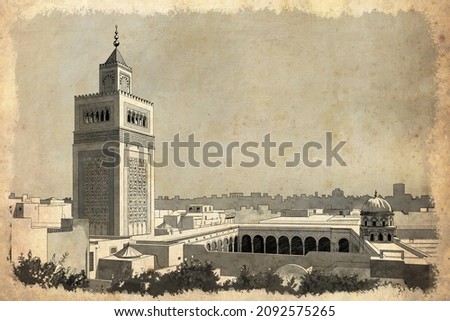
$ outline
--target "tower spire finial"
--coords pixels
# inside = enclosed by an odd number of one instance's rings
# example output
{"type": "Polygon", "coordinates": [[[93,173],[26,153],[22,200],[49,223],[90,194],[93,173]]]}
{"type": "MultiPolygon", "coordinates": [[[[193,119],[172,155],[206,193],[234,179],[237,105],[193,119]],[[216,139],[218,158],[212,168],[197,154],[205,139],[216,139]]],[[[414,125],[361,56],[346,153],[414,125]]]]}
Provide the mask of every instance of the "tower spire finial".
{"type": "Polygon", "coordinates": [[[115,25],[115,32],[113,45],[117,48],[118,47],[120,43],[119,40],[118,31],[118,27],[119,26],[115,25]]]}

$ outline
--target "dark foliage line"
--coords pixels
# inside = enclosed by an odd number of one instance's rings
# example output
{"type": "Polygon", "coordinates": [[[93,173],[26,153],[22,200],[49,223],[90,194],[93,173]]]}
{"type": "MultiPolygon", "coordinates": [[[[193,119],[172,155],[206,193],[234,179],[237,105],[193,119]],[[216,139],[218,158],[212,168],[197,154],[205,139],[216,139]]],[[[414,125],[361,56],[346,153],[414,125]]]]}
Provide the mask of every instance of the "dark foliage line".
{"type": "Polygon", "coordinates": [[[57,288],[61,285],[66,291],[73,291],[79,288],[86,288],[88,285],[88,280],[84,269],[79,272],[73,270],[64,268],[63,264],[68,255],[69,254],[64,254],[60,260],[56,261],[55,254],[52,258],[51,261],[42,263],[40,257],[33,257],[33,256],[30,250],[26,256],[20,255],[18,259],[18,265],[13,264],[13,271],[18,280],[19,280],[26,285],[38,285],[43,288],[57,288]]]}
{"type": "MultiPolygon", "coordinates": [[[[166,293],[174,295],[183,293],[197,289],[211,293],[226,290],[246,291],[255,290],[264,290],[268,293],[287,293],[299,296],[310,294],[318,295],[327,292],[335,293],[340,291],[351,292],[364,291],[375,289],[379,286],[379,281],[370,279],[366,280],[359,280],[357,276],[339,276],[326,274],[320,271],[313,271],[302,276],[301,281],[297,283],[294,278],[285,283],[282,278],[271,269],[264,272],[253,273],[245,264],[241,269],[239,275],[234,281],[228,280],[220,285],[220,278],[215,272],[214,264],[208,261],[203,263],[197,260],[193,259],[181,264],[173,271],[164,274],[151,270],[129,277],[118,277],[113,279],[112,285],[109,291],[116,292],[139,293],[143,296],[147,294],[157,297],[166,293]]],[[[123,275],[130,275],[129,271],[125,271],[123,275]]]]}
{"type": "MultiPolygon", "coordinates": [[[[123,270],[120,275],[113,277],[111,285],[108,291],[112,293],[117,292],[137,293],[157,297],[166,294],[175,295],[194,290],[201,290],[208,293],[214,293],[231,290],[242,291],[263,290],[269,293],[291,294],[299,297],[309,294],[318,295],[328,292],[332,293],[339,292],[357,292],[374,290],[382,285],[378,279],[369,279],[361,280],[357,275],[341,276],[326,273],[316,270],[305,274],[299,279],[283,280],[272,268],[262,272],[253,272],[245,265],[241,268],[239,276],[232,280],[228,280],[222,283],[212,262],[208,261],[204,262],[194,259],[184,261],[172,271],[162,273],[154,270],[150,270],[137,274],[128,269],[123,270]]],[[[14,274],[24,285],[37,285],[43,288],[57,288],[61,286],[68,291],[73,291],[77,289],[87,289],[89,282],[84,270],[78,272],[69,268],[64,268],[63,264],[67,256],[67,253],[57,262],[54,255],[50,262],[42,263],[40,258],[34,257],[30,251],[26,257],[20,256],[17,265],[13,265],[14,274]]],[[[438,273],[435,268],[433,277],[437,278],[438,273]]]]}

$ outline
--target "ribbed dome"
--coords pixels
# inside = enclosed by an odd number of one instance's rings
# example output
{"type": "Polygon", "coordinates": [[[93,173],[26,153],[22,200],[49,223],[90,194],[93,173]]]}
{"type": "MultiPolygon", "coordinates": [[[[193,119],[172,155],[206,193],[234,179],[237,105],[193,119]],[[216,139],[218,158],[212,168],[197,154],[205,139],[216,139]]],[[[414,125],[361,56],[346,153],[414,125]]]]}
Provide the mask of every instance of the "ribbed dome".
{"type": "Polygon", "coordinates": [[[363,206],[361,212],[375,213],[392,212],[391,206],[390,205],[387,201],[382,198],[378,196],[374,196],[376,197],[371,198],[368,200],[366,202],[363,206]]]}

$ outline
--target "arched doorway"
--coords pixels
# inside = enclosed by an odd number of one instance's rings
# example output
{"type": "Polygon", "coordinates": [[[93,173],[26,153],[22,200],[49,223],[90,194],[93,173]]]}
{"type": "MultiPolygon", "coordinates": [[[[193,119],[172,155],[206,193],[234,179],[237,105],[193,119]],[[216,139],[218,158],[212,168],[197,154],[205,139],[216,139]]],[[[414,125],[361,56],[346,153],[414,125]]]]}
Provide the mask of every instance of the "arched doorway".
{"type": "Polygon", "coordinates": [[[305,240],[305,256],[308,252],[312,251],[316,251],[317,245],[317,244],[316,240],[312,237],[307,237],[305,240]]]}
{"type": "Polygon", "coordinates": [[[383,241],[383,236],[380,232],[378,236],[378,241],[383,241]]]}
{"type": "Polygon", "coordinates": [[[222,240],[218,240],[217,244],[218,242],[218,248],[217,249],[218,251],[222,251],[222,244],[223,246],[222,240]]]}
{"type": "Polygon", "coordinates": [[[331,244],[330,239],[329,239],[326,237],[322,237],[320,240],[319,238],[318,251],[326,252],[330,252],[331,250],[331,244]]]}
{"type": "Polygon", "coordinates": [[[291,243],[291,254],[296,255],[303,255],[303,243],[301,238],[297,236],[296,236],[292,238],[291,243]]]}
{"type": "Polygon", "coordinates": [[[266,248],[265,252],[267,253],[276,254],[277,252],[277,245],[276,240],[274,236],[268,236],[266,239],[266,248]]]}
{"type": "Polygon", "coordinates": [[[236,252],[238,251],[238,236],[235,236],[234,239],[234,244],[233,251],[236,252]]]}
{"type": "Polygon", "coordinates": [[[290,254],[289,239],[285,236],[281,236],[278,241],[278,253],[281,254],[290,254]]]}
{"type": "Polygon", "coordinates": [[[345,238],[343,238],[339,240],[338,244],[339,248],[338,251],[341,252],[349,252],[349,241],[345,238]]]}
{"type": "Polygon", "coordinates": [[[229,239],[228,245],[229,243],[229,247],[228,251],[230,252],[233,252],[233,240],[231,236],[229,239]]]}
{"type": "Polygon", "coordinates": [[[392,235],[390,234],[388,234],[387,239],[390,243],[392,240],[392,235]]]}
{"type": "Polygon", "coordinates": [[[242,238],[242,246],[241,251],[243,252],[247,252],[251,253],[252,252],[251,237],[248,235],[244,235],[242,238]]]}
{"type": "Polygon", "coordinates": [[[264,240],[262,236],[258,235],[256,235],[253,239],[253,253],[264,253],[264,240]]]}
{"type": "Polygon", "coordinates": [[[228,240],[226,237],[223,241],[223,251],[228,252],[229,250],[228,244],[228,240]]]}
{"type": "Polygon", "coordinates": [[[370,237],[370,241],[374,241],[374,234],[371,234],[370,237]]]}

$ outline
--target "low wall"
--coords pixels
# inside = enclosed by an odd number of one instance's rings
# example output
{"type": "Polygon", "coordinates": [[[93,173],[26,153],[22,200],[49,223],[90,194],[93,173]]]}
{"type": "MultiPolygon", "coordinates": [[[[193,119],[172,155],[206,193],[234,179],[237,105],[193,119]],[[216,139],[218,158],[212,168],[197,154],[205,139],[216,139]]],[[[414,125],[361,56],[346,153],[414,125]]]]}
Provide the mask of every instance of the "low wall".
{"type": "Polygon", "coordinates": [[[380,278],[392,278],[403,279],[409,287],[418,287],[425,289],[430,286],[430,282],[431,266],[425,263],[423,264],[408,264],[403,261],[399,260],[377,259],[373,259],[370,263],[370,276],[380,278]]]}
{"type": "Polygon", "coordinates": [[[111,280],[112,277],[121,278],[125,279],[132,276],[132,261],[122,261],[118,260],[114,261],[106,259],[99,259],[98,264],[97,271],[98,279],[107,280],[111,280]]]}
{"type": "Polygon", "coordinates": [[[426,229],[410,228],[412,229],[404,228],[399,228],[396,233],[398,238],[403,239],[437,239],[437,230],[435,229],[426,229]]]}
{"type": "Polygon", "coordinates": [[[146,255],[151,255],[155,256],[155,264],[154,266],[156,269],[163,268],[180,264],[186,256],[183,252],[183,244],[173,244],[169,245],[157,244],[146,243],[142,242],[143,243],[137,243],[132,245],[133,248],[146,255]]]}
{"type": "Polygon", "coordinates": [[[373,259],[370,263],[371,277],[382,278],[392,278],[403,279],[404,277],[403,268],[404,270],[404,261],[397,259],[398,260],[378,259],[373,259]]]}
{"type": "Polygon", "coordinates": [[[306,269],[312,266],[318,270],[330,270],[340,266],[348,267],[350,262],[353,268],[369,268],[370,264],[370,257],[365,254],[328,252],[309,252],[306,256],[292,255],[253,253],[229,252],[219,252],[207,251],[204,246],[195,244],[184,244],[184,253],[185,257],[193,257],[202,261],[209,260],[213,262],[215,267],[220,269],[221,275],[230,276],[238,276],[240,272],[241,267],[245,265],[255,272],[265,271],[269,268],[276,269],[287,264],[296,264],[306,269]]]}

